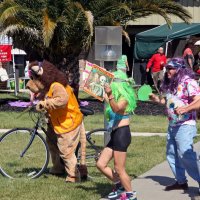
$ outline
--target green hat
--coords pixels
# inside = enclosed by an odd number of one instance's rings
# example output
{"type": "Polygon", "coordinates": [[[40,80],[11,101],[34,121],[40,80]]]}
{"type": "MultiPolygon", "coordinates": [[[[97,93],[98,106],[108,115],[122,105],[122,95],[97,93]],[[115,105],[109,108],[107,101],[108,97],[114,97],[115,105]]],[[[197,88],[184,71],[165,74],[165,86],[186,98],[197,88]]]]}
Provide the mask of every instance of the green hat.
{"type": "Polygon", "coordinates": [[[126,65],[127,57],[126,55],[122,55],[117,61],[117,68],[120,69],[126,69],[126,65]]]}

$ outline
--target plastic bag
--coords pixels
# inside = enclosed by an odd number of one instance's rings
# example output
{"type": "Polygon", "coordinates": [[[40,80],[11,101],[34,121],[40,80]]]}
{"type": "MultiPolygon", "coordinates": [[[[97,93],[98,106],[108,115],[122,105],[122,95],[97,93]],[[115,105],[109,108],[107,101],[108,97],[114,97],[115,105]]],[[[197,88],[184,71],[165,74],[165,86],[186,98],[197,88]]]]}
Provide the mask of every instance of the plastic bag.
{"type": "Polygon", "coordinates": [[[9,79],[6,69],[2,68],[0,68],[0,80],[3,82],[8,80],[9,79]]]}

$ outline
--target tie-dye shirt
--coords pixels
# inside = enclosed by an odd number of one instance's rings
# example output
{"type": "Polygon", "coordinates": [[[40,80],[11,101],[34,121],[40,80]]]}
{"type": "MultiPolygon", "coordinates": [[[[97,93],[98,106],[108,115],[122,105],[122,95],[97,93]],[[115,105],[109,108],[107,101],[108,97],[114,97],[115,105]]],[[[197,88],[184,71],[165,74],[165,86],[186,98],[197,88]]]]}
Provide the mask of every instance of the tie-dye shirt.
{"type": "Polygon", "coordinates": [[[187,76],[186,76],[182,79],[181,83],[178,86],[177,92],[174,94],[168,93],[166,94],[167,106],[167,110],[169,122],[170,127],[171,126],[178,126],[184,124],[195,125],[196,123],[196,111],[189,112],[182,115],[178,115],[174,112],[176,108],[182,106],[190,104],[193,100],[192,97],[194,96],[198,96],[200,95],[200,91],[198,83],[193,79],[192,79],[187,76]]]}

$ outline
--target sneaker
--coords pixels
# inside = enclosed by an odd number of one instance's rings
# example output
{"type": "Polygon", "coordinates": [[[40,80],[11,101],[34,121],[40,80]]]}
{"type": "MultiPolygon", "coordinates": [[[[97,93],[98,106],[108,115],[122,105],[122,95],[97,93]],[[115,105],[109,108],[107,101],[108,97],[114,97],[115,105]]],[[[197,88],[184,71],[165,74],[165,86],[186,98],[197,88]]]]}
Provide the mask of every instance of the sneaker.
{"type": "Polygon", "coordinates": [[[121,187],[117,189],[114,188],[112,192],[108,194],[108,198],[111,199],[117,198],[118,196],[124,192],[125,192],[125,189],[122,187],[121,187]]]}
{"type": "Polygon", "coordinates": [[[122,193],[119,199],[117,200],[137,200],[136,193],[137,192],[133,192],[132,194],[127,196],[127,194],[126,193],[122,193]]]}

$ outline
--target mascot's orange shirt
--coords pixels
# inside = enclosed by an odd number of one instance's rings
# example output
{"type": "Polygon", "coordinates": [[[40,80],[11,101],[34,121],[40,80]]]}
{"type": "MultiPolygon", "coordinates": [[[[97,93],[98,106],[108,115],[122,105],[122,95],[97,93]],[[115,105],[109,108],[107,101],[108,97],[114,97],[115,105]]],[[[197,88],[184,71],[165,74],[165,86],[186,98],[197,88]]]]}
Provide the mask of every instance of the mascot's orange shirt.
{"type": "MultiPolygon", "coordinates": [[[[68,86],[65,88],[68,95],[68,101],[65,107],[61,108],[48,110],[48,114],[50,115],[51,122],[53,126],[54,130],[57,134],[61,134],[66,133],[72,131],[78,127],[82,122],[83,118],[83,116],[79,108],[79,105],[71,87],[69,86],[68,86]]],[[[52,91],[53,85],[58,84],[63,87],[63,85],[57,82],[53,82],[55,83],[51,84],[50,89],[47,94],[46,97],[49,98],[47,97],[51,98],[52,96],[52,91]]]]}

